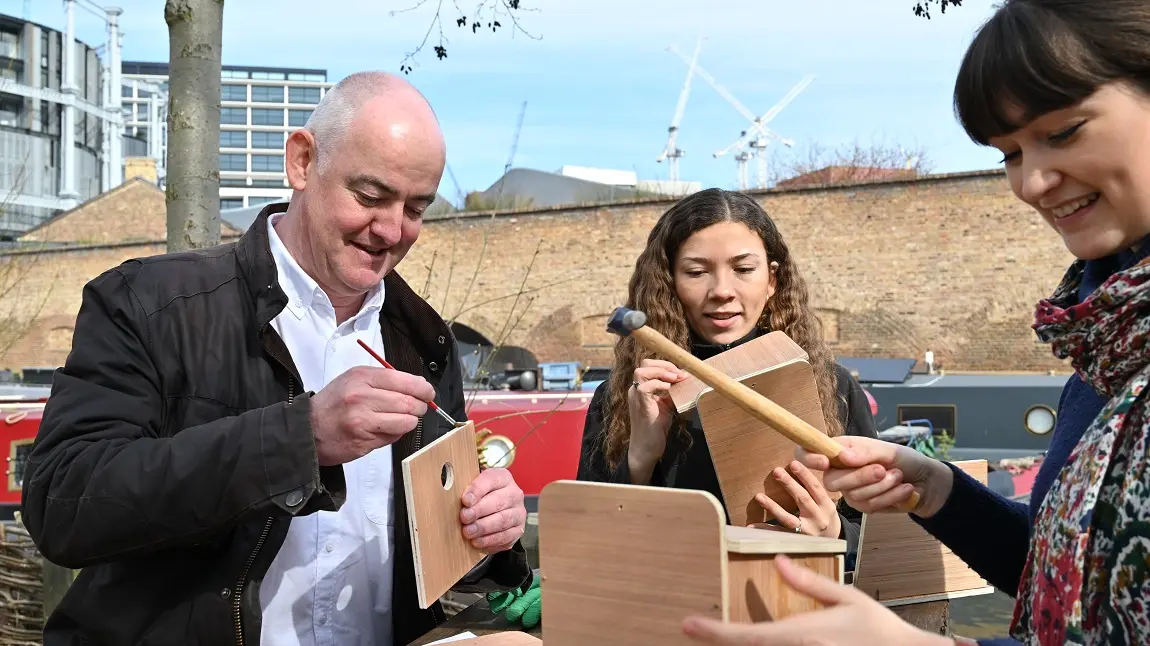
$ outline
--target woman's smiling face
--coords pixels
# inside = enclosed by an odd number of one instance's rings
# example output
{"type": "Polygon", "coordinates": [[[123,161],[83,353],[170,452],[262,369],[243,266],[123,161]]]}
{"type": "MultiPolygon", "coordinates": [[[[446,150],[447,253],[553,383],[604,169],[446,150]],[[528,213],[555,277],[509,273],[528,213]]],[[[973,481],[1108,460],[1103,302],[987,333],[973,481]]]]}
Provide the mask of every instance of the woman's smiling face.
{"type": "Polygon", "coordinates": [[[1107,256],[1136,244],[1150,233],[1150,135],[1150,97],[1127,83],[1110,83],[1074,106],[1044,114],[1009,135],[993,138],[988,142],[1003,152],[1007,175],[1013,192],[1021,200],[1035,208],[1061,236],[1068,250],[1076,257],[1089,260],[1107,256]]]}

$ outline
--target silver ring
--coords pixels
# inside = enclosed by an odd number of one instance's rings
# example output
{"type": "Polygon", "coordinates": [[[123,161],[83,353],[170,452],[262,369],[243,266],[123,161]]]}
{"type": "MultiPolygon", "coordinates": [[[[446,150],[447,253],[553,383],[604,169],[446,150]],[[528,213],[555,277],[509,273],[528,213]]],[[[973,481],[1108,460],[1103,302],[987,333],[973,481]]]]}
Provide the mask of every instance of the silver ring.
{"type": "Polygon", "coordinates": [[[802,522],[801,519],[800,519],[798,524],[795,529],[794,528],[795,533],[802,533],[801,530],[801,526],[802,522]]]}
{"type": "Polygon", "coordinates": [[[639,382],[637,381],[633,381],[632,383],[632,387],[636,388],[639,386],[639,382]]]}

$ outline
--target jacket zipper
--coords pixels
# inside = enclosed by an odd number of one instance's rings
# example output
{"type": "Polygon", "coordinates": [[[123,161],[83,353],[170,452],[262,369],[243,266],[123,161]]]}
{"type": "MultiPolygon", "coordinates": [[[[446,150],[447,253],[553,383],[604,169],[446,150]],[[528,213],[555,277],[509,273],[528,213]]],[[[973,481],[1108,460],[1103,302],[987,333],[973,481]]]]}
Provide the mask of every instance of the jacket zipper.
{"type": "MultiPolygon", "coordinates": [[[[423,417],[420,417],[417,422],[414,451],[418,451],[420,449],[422,441],[423,423],[423,417]]],[[[420,374],[422,375],[424,368],[424,361],[422,356],[419,357],[420,367],[420,374]]]]}
{"type": "MultiPolygon", "coordinates": [[[[273,518],[269,517],[266,521],[256,544],[247,560],[236,584],[233,596],[233,609],[236,632],[237,646],[244,646],[244,641],[242,621],[241,602],[243,591],[249,571],[267,538],[273,523],[273,518]]],[[[289,388],[288,401],[289,405],[293,402],[295,379],[289,376],[288,383],[289,388]]]]}

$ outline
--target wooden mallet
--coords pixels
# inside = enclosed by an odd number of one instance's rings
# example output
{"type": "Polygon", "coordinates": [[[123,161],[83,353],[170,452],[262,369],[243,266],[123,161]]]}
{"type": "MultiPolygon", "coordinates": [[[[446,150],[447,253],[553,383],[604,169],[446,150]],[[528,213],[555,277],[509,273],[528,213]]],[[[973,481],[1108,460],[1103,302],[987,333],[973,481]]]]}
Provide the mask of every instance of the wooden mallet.
{"type": "MultiPolygon", "coordinates": [[[[611,316],[607,324],[607,331],[622,336],[632,336],[646,347],[667,357],[676,365],[686,370],[758,419],[770,425],[780,433],[807,451],[827,456],[833,465],[840,468],[849,468],[838,461],[842,446],[808,423],[764,396],[706,363],[672,342],[656,330],[646,326],[647,317],[643,312],[619,306],[611,316]]],[[[898,507],[899,511],[912,512],[917,506],[921,497],[917,491],[912,493],[909,500],[898,507]]]]}

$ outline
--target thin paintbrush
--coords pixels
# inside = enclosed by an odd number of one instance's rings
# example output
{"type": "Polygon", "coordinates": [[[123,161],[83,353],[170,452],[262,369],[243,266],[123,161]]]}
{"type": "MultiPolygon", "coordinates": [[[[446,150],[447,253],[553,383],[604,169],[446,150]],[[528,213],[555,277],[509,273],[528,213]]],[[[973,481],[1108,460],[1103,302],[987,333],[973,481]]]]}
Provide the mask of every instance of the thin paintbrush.
{"type": "MultiPolygon", "coordinates": [[[[356,340],[369,354],[385,367],[389,369],[395,370],[395,368],[379,355],[361,339],[356,340]]],[[[454,428],[459,424],[447,413],[432,401],[427,401],[427,405],[438,414],[454,428]]]]}

